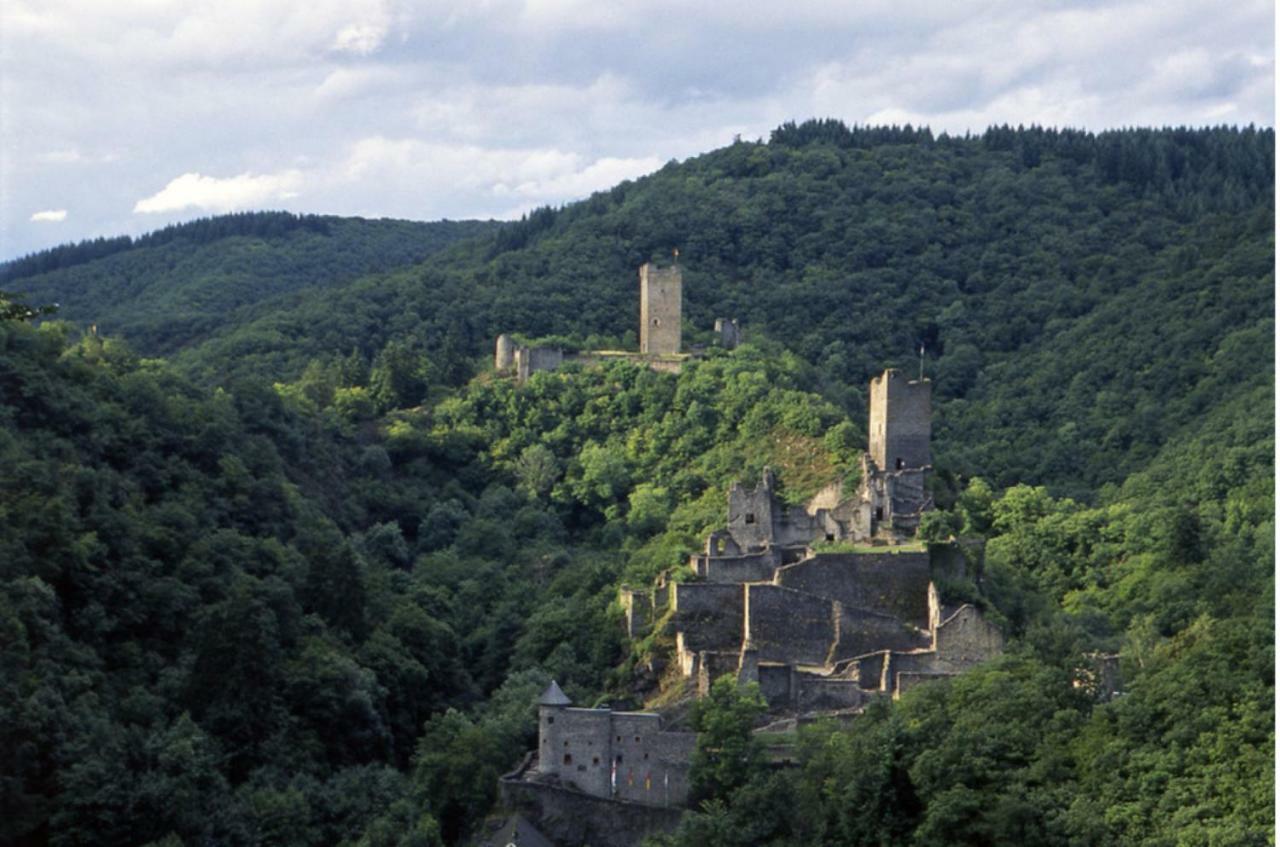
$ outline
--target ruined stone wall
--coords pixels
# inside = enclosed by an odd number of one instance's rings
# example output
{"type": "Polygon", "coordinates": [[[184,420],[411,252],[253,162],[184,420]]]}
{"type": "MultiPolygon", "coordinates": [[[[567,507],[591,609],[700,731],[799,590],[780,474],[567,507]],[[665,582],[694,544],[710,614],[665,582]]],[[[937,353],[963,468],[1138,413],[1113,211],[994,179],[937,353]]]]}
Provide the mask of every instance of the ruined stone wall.
{"type": "Polygon", "coordinates": [[[861,707],[866,704],[871,697],[869,693],[862,690],[857,683],[849,680],[827,678],[808,674],[796,674],[796,684],[795,708],[800,712],[831,711],[861,707]]]}
{"type": "Polygon", "coordinates": [[[619,593],[619,598],[623,613],[627,637],[634,640],[646,636],[651,630],[654,619],[654,589],[630,589],[622,588],[619,593]]]}
{"type": "Polygon", "coordinates": [[[940,656],[948,665],[959,670],[1000,655],[1003,650],[1004,640],[999,629],[983,618],[977,608],[966,604],[937,626],[935,633],[935,648],[940,656]]]}
{"type": "Polygon", "coordinates": [[[792,681],[794,674],[791,666],[784,664],[759,664],[757,671],[758,680],[761,692],[771,711],[790,708],[792,701],[792,681]]]}
{"type": "Polygon", "coordinates": [[[737,319],[717,318],[714,324],[714,329],[719,345],[726,350],[734,350],[740,342],[740,329],[737,319]]]}
{"type": "Polygon", "coordinates": [[[759,486],[749,489],[736,483],[730,487],[729,496],[727,532],[742,551],[757,550],[773,542],[775,500],[770,482],[771,476],[766,471],[765,478],[759,486]]]}
{"type": "Polygon", "coordinates": [[[869,394],[869,452],[873,460],[881,470],[891,471],[903,468],[915,468],[931,464],[930,438],[931,430],[931,385],[929,381],[912,381],[896,370],[890,369],[872,379],[869,394]]]}
{"type": "Polygon", "coordinates": [[[758,653],[759,660],[792,664],[820,665],[825,663],[837,637],[837,607],[832,601],[772,584],[746,584],[745,589],[746,635],[749,643],[758,653]]]}
{"type": "Polygon", "coordinates": [[[832,661],[837,662],[856,657],[878,650],[905,650],[928,649],[930,645],[929,635],[923,630],[906,625],[899,618],[870,611],[841,606],[837,644],[831,652],[832,661]]]}
{"type": "Polygon", "coordinates": [[[523,382],[528,380],[532,373],[557,369],[563,364],[564,356],[563,351],[557,348],[538,348],[520,347],[515,350],[514,358],[517,380],[523,382]]]}
{"type": "Polygon", "coordinates": [[[782,508],[780,504],[774,511],[773,543],[777,545],[804,545],[823,538],[825,531],[829,528],[833,529],[831,540],[835,540],[840,533],[834,527],[830,527],[826,512],[811,516],[802,506],[782,508]]]}
{"type": "Polygon", "coordinates": [[[739,670],[741,653],[737,651],[704,651],[699,654],[697,666],[697,677],[698,693],[700,697],[708,695],[712,685],[716,679],[727,674],[737,675],[739,670]]]}
{"type": "Polygon", "coordinates": [[[930,555],[925,552],[820,553],[794,564],[778,568],[774,580],[778,585],[838,601],[847,607],[863,609],[891,616],[923,628],[928,625],[928,587],[930,580],[930,555]]]}
{"type": "Polygon", "coordinates": [[[640,353],[648,355],[667,355],[679,353],[681,349],[682,289],[682,273],[678,264],[662,269],[649,262],[640,267],[641,310],[640,353]]]}
{"type": "Polygon", "coordinates": [[[781,555],[776,547],[759,553],[728,557],[697,557],[696,571],[709,582],[722,583],[738,583],[771,580],[775,570],[781,563],[781,555]]]}
{"type": "Polygon", "coordinates": [[[685,674],[690,675],[695,672],[694,657],[700,651],[739,652],[743,635],[743,592],[742,585],[706,583],[675,583],[674,588],[675,620],[677,657],[685,674]]]}

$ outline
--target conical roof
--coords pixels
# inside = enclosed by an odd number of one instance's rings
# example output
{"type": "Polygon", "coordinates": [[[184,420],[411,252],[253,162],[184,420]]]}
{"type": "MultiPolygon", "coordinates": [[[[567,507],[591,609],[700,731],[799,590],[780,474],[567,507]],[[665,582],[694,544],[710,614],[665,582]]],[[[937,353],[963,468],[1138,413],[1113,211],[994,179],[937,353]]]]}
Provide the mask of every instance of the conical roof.
{"type": "Polygon", "coordinates": [[[572,702],[553,679],[550,684],[540,697],[538,703],[541,706],[568,706],[572,702]]]}

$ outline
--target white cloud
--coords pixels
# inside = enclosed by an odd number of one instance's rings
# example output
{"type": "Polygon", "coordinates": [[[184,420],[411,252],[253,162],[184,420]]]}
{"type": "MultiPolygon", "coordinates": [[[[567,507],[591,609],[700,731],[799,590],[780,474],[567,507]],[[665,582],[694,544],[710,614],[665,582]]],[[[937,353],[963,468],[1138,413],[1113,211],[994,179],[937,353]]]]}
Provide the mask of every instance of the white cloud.
{"type": "Polygon", "coordinates": [[[30,221],[35,222],[61,222],[66,220],[67,216],[67,210],[63,209],[51,210],[40,211],[31,215],[30,221]]]}
{"type": "Polygon", "coordinates": [[[380,23],[353,23],[342,28],[336,35],[332,45],[332,49],[339,52],[347,52],[362,56],[371,54],[377,50],[387,35],[387,27],[380,23]]]}
{"type": "Polygon", "coordinates": [[[257,175],[246,173],[226,178],[204,176],[198,173],[185,173],[173,179],[158,193],[138,201],[133,208],[134,213],[164,213],[193,208],[213,212],[225,212],[256,207],[296,197],[302,182],[302,174],[297,169],[279,173],[257,175]]]}

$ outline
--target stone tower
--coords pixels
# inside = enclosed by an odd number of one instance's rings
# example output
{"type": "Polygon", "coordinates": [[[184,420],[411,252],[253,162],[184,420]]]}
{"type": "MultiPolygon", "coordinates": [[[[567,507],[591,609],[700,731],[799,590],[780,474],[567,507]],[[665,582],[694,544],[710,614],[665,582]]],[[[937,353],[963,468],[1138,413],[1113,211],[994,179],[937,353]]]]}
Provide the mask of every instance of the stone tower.
{"type": "Polygon", "coordinates": [[[565,707],[571,705],[571,701],[553,680],[538,700],[539,724],[539,758],[538,771],[542,773],[556,773],[558,770],[555,756],[559,754],[565,731],[564,722],[557,726],[556,719],[563,716],[565,707]]]}
{"type": "Polygon", "coordinates": [[[680,353],[681,347],[682,289],[682,273],[678,264],[661,269],[652,263],[646,263],[639,269],[641,304],[640,353],[650,355],[668,355],[680,353]]]}
{"type": "Polygon", "coordinates": [[[931,384],[929,380],[909,380],[895,369],[889,369],[870,380],[869,451],[872,459],[880,470],[888,471],[931,466],[930,436],[931,432],[931,384]]]}
{"type": "Polygon", "coordinates": [[[506,334],[502,334],[497,337],[495,353],[495,370],[501,372],[505,372],[513,367],[515,354],[515,346],[514,342],[510,336],[506,334]]]}

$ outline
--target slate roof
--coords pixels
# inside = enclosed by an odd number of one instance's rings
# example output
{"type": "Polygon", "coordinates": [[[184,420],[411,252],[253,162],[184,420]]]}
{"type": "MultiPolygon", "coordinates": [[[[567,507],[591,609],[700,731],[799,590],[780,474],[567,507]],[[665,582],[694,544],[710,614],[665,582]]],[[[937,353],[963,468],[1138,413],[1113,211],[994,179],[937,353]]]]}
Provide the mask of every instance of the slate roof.
{"type": "Polygon", "coordinates": [[[571,701],[553,679],[550,684],[538,700],[538,705],[543,706],[566,706],[571,705],[571,701]]]}

